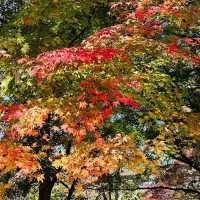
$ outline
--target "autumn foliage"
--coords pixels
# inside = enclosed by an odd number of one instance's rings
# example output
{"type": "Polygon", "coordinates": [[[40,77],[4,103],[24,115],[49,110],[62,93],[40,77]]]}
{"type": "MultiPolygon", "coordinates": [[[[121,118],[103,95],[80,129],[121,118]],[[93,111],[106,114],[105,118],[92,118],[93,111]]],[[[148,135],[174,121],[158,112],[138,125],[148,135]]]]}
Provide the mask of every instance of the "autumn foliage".
{"type": "MultiPolygon", "coordinates": [[[[179,68],[186,66],[191,70],[195,70],[200,67],[199,46],[199,36],[197,32],[199,10],[198,3],[190,4],[184,0],[171,0],[159,1],[153,0],[129,1],[125,0],[111,3],[111,12],[118,20],[118,24],[98,31],[84,40],[78,47],[62,48],[42,53],[35,57],[25,57],[19,58],[4,71],[4,81],[1,87],[1,96],[2,102],[0,106],[1,121],[4,125],[3,134],[0,145],[0,170],[2,175],[15,170],[15,175],[12,179],[24,177],[41,184],[48,180],[47,176],[55,176],[57,182],[61,181],[67,184],[77,183],[77,195],[90,184],[96,183],[106,176],[113,173],[122,168],[141,175],[150,170],[156,177],[159,173],[159,163],[162,159],[163,153],[175,154],[180,152],[180,147],[175,143],[176,137],[183,141],[185,137],[195,145],[199,140],[199,126],[192,124],[189,120],[192,116],[199,125],[199,111],[194,114],[192,110],[184,110],[185,102],[184,103],[187,80],[183,83],[178,79],[172,77],[170,73],[179,68]],[[155,159],[149,159],[148,151],[155,155],[155,159]],[[195,36],[189,34],[188,30],[195,32],[195,36]],[[5,96],[10,97],[9,101],[4,100],[5,96]],[[46,170],[47,168],[52,170],[50,175],[46,170]],[[62,149],[57,151],[58,146],[62,149]]],[[[150,194],[143,199],[152,199],[150,194]]],[[[11,188],[13,182],[8,180],[11,188]]]]}

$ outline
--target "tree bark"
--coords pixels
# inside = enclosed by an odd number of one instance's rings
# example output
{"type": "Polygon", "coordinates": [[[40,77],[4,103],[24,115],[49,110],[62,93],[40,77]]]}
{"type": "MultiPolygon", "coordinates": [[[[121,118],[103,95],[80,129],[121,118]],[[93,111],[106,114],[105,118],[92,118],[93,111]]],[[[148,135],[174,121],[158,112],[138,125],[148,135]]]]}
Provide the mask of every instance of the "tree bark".
{"type": "Polygon", "coordinates": [[[51,198],[51,192],[56,181],[56,177],[52,177],[46,176],[44,180],[39,186],[39,200],[50,200],[51,198]]]}

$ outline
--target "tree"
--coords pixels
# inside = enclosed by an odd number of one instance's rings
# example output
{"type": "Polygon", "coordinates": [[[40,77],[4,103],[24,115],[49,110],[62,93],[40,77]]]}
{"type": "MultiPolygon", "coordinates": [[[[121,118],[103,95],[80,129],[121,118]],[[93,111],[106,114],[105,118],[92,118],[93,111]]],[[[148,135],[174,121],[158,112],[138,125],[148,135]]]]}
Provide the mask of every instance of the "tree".
{"type": "MultiPolygon", "coordinates": [[[[116,179],[116,175],[119,170],[126,168],[136,174],[149,177],[150,172],[154,173],[158,184],[152,187],[144,187],[143,182],[150,182],[151,178],[136,182],[125,189],[122,184],[117,190],[166,190],[199,193],[198,187],[175,188],[167,183],[162,187],[158,174],[162,166],[167,173],[167,168],[162,162],[172,158],[181,161],[198,170],[198,164],[184,152],[199,142],[199,118],[198,107],[193,98],[194,94],[192,88],[198,83],[199,49],[199,39],[197,33],[199,6],[198,2],[176,1],[125,1],[113,3],[111,7],[112,14],[116,14],[121,23],[117,25],[100,30],[89,37],[77,47],[63,48],[40,54],[35,57],[25,57],[5,66],[2,71],[4,79],[1,86],[2,103],[1,107],[2,115],[1,119],[5,126],[4,135],[1,141],[1,150],[0,155],[2,159],[0,167],[2,175],[15,170],[14,176],[9,176],[9,184],[18,178],[27,177],[32,182],[39,181],[39,199],[50,199],[51,190],[56,182],[60,182],[68,187],[67,199],[71,199],[75,191],[78,196],[82,190],[86,190],[92,185],[96,184],[104,186],[96,189],[102,191],[109,190],[108,197],[112,199],[112,178],[116,179]],[[103,185],[104,181],[108,182],[108,187],[103,185]]],[[[150,193],[155,197],[162,194],[158,193],[150,193]]]]}
{"type": "Polygon", "coordinates": [[[1,0],[0,3],[0,26],[2,26],[4,24],[9,22],[9,20],[13,20],[12,19],[19,10],[22,5],[23,5],[23,1],[21,0],[17,0],[11,1],[1,0]]]}
{"type": "Polygon", "coordinates": [[[29,1],[6,1],[2,0],[2,5],[0,11],[3,21],[1,25],[1,35],[0,39],[1,43],[0,48],[7,48],[11,54],[16,56],[25,55],[36,55],[43,52],[57,48],[66,47],[70,47],[80,43],[83,39],[93,32],[102,27],[111,25],[115,19],[107,16],[108,4],[106,0],[90,1],[85,0],[83,1],[76,1],[69,0],[65,1],[41,0],[37,1],[33,0],[29,1]]]}

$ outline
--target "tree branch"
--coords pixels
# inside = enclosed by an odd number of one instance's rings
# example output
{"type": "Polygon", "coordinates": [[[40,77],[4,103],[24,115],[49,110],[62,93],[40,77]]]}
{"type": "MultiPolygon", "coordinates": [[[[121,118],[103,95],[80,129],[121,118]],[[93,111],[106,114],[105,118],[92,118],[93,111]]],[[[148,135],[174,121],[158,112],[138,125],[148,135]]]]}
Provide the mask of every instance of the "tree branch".
{"type": "Polygon", "coordinates": [[[69,190],[68,195],[66,199],[67,200],[71,200],[73,194],[75,190],[75,187],[78,181],[77,179],[75,180],[74,180],[69,190]]]}
{"type": "Polygon", "coordinates": [[[62,185],[69,189],[69,186],[62,181],[59,181],[62,185]]]}
{"type": "Polygon", "coordinates": [[[175,157],[177,156],[173,156],[174,159],[182,162],[188,165],[197,171],[200,172],[200,168],[199,165],[189,158],[184,155],[185,154],[180,154],[180,156],[175,157]]]}
{"type": "MultiPolygon", "coordinates": [[[[156,186],[154,187],[145,187],[129,188],[112,188],[113,191],[119,190],[120,192],[120,190],[123,191],[130,191],[145,190],[165,190],[178,191],[182,191],[186,193],[195,193],[199,195],[200,195],[200,191],[194,189],[186,188],[177,187],[179,188],[174,187],[156,186]]],[[[107,188],[87,188],[85,189],[94,190],[103,190],[101,189],[107,190],[111,190],[107,188]]]]}
{"type": "Polygon", "coordinates": [[[135,189],[138,190],[165,190],[178,191],[182,191],[188,193],[195,193],[200,195],[200,191],[193,189],[188,188],[184,188],[178,187],[179,188],[173,187],[159,186],[155,187],[139,187],[135,189]]]}
{"type": "Polygon", "coordinates": [[[68,46],[71,47],[73,44],[74,46],[74,44],[78,38],[81,38],[79,37],[85,33],[85,30],[86,32],[88,28],[91,23],[91,19],[94,17],[96,9],[96,7],[94,7],[91,13],[88,18],[88,22],[86,26],[80,31],[78,35],[77,35],[69,42],[68,46]]]}

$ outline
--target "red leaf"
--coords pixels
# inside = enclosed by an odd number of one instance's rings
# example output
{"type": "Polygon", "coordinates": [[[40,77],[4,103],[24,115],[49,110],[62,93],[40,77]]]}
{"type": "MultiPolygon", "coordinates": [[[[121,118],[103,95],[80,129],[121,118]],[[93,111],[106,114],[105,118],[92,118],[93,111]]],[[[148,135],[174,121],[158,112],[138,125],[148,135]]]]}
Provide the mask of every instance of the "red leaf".
{"type": "Polygon", "coordinates": [[[90,85],[94,85],[94,82],[86,81],[81,81],[80,84],[81,87],[90,86],[90,85]]]}
{"type": "Polygon", "coordinates": [[[109,102],[108,98],[105,94],[101,93],[102,94],[98,94],[99,99],[105,103],[105,104],[109,104],[109,102]]]}
{"type": "Polygon", "coordinates": [[[1,103],[0,105],[0,112],[3,112],[4,108],[4,107],[1,103]]]}
{"type": "Polygon", "coordinates": [[[92,96],[90,100],[90,102],[94,105],[98,103],[99,101],[99,100],[96,96],[92,96]]]}
{"type": "Polygon", "coordinates": [[[168,53],[173,54],[177,52],[178,48],[179,47],[175,44],[173,44],[169,46],[168,47],[167,49],[168,53]]]}
{"type": "Polygon", "coordinates": [[[119,104],[119,101],[115,101],[112,103],[113,107],[115,107],[119,106],[120,102],[119,104]]]}
{"type": "Polygon", "coordinates": [[[111,95],[112,97],[116,99],[120,98],[120,94],[117,90],[115,93],[114,91],[111,95]]]}
{"type": "Polygon", "coordinates": [[[89,94],[93,94],[97,95],[99,93],[97,89],[95,88],[89,88],[85,90],[87,91],[86,92],[89,94]]]}
{"type": "Polygon", "coordinates": [[[193,44],[193,40],[190,38],[185,38],[184,40],[186,44],[190,45],[193,44]]]}
{"type": "Polygon", "coordinates": [[[126,105],[130,106],[135,109],[139,109],[141,106],[137,103],[130,99],[126,97],[122,97],[122,98],[117,99],[122,103],[126,105]]]}
{"type": "Polygon", "coordinates": [[[149,8],[146,13],[147,16],[150,17],[154,14],[154,10],[151,8],[149,8]]]}
{"type": "Polygon", "coordinates": [[[110,116],[112,111],[112,107],[110,105],[110,107],[105,109],[103,112],[104,119],[105,118],[106,118],[110,116]]]}
{"type": "Polygon", "coordinates": [[[193,56],[192,57],[192,63],[195,64],[200,65],[200,57],[195,55],[193,56]]]}
{"type": "Polygon", "coordinates": [[[104,139],[100,137],[96,139],[96,144],[100,146],[102,146],[104,143],[104,139]]]}
{"type": "Polygon", "coordinates": [[[144,19],[144,13],[142,9],[136,9],[135,14],[136,19],[137,19],[141,21],[145,20],[144,19]]]}
{"type": "Polygon", "coordinates": [[[132,26],[128,26],[127,28],[127,32],[131,34],[132,33],[134,32],[134,27],[132,26]]]}
{"type": "Polygon", "coordinates": [[[17,119],[21,117],[22,115],[23,117],[23,112],[25,108],[23,105],[19,104],[15,104],[15,105],[8,106],[5,110],[4,112],[5,112],[2,118],[4,121],[8,122],[14,119],[17,119]]]}
{"type": "Polygon", "coordinates": [[[13,138],[17,136],[17,132],[15,130],[11,130],[11,131],[7,133],[8,137],[13,137],[13,138]]]}

